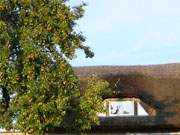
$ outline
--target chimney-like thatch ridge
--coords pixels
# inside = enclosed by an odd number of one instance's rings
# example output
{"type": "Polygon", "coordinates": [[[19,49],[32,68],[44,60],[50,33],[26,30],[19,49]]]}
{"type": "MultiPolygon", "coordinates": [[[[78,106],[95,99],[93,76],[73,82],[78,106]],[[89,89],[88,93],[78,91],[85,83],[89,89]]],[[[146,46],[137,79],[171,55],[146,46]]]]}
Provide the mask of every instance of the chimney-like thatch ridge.
{"type": "Polygon", "coordinates": [[[93,128],[97,131],[98,130],[111,130],[115,131],[132,130],[147,130],[151,131],[156,130],[162,131],[171,130],[180,130],[180,64],[167,64],[163,65],[159,65],[139,66],[102,66],[80,67],[74,67],[75,74],[81,78],[90,76],[94,75],[99,78],[107,80],[110,84],[111,88],[114,93],[113,95],[108,95],[104,98],[111,97],[121,98],[124,97],[135,97],[140,99],[147,104],[151,106],[155,109],[157,113],[155,117],[151,118],[152,117],[141,118],[143,117],[131,118],[114,117],[104,118],[100,118],[100,126],[96,126],[93,128]]]}

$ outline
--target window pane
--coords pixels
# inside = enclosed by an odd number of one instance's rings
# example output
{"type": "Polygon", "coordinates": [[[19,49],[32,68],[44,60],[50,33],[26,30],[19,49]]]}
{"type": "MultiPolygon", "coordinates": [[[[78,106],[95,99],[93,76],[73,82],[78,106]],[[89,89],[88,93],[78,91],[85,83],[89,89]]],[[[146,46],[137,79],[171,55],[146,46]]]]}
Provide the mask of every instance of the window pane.
{"type": "Polygon", "coordinates": [[[144,109],[140,103],[137,104],[138,110],[138,116],[148,116],[148,114],[145,109],[144,109]]]}
{"type": "Polygon", "coordinates": [[[109,116],[134,116],[134,101],[109,101],[109,116]]]}

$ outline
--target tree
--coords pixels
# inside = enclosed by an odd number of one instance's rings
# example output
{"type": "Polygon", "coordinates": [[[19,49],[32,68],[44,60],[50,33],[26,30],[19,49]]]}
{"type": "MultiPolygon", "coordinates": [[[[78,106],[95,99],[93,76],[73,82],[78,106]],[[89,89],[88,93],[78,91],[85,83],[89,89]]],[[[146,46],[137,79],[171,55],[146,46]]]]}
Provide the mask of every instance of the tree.
{"type": "Polygon", "coordinates": [[[83,16],[85,3],[83,3],[73,8],[66,4],[67,0],[1,0],[0,3],[0,127],[10,130],[19,130],[26,133],[43,134],[52,127],[61,126],[67,129],[68,132],[74,132],[79,133],[83,130],[90,128],[91,123],[97,123],[98,121],[96,113],[102,111],[102,101],[101,94],[108,86],[107,82],[93,78],[89,80],[89,81],[85,88],[87,90],[81,90],[79,78],[74,74],[73,69],[69,63],[75,56],[75,52],[80,49],[84,51],[87,57],[93,57],[93,52],[91,52],[89,47],[83,45],[85,39],[81,33],[76,32],[74,28],[77,20],[83,16]]]}

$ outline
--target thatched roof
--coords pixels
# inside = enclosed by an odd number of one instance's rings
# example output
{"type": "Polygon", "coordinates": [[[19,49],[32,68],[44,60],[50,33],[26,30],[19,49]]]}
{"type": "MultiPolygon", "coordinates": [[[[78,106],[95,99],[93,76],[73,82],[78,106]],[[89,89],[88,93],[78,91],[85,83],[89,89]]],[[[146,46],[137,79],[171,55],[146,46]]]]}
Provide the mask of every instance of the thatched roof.
{"type": "Polygon", "coordinates": [[[113,130],[124,129],[128,129],[133,128],[138,129],[139,127],[143,127],[149,129],[169,130],[169,128],[175,130],[180,130],[180,64],[166,64],[164,65],[160,65],[138,66],[102,66],[80,67],[75,67],[74,70],[77,75],[81,77],[85,77],[94,75],[109,82],[113,91],[115,91],[115,95],[108,95],[106,96],[119,97],[135,97],[139,98],[144,102],[148,104],[154,108],[157,112],[157,116],[150,120],[146,119],[143,123],[142,120],[144,118],[134,118],[135,120],[130,119],[126,118],[100,118],[101,122],[100,126],[95,127],[101,129],[103,126],[103,130],[116,128],[113,130]]]}
{"type": "Polygon", "coordinates": [[[136,66],[94,66],[78,67],[74,67],[74,69],[75,73],[79,76],[90,76],[94,74],[95,75],[101,76],[106,75],[113,74],[111,75],[120,74],[132,74],[136,73],[149,76],[156,77],[163,77],[170,76],[174,78],[176,77],[180,77],[180,62],[179,64],[175,63],[176,64],[168,64],[156,65],[152,65],[142,66],[144,65],[136,66]]]}

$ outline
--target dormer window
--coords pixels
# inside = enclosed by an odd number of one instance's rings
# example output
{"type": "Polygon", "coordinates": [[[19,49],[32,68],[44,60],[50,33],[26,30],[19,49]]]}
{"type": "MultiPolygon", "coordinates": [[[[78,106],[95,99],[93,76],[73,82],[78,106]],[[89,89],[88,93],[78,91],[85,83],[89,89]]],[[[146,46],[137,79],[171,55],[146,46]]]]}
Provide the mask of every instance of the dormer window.
{"type": "Polygon", "coordinates": [[[156,111],[151,107],[140,100],[141,99],[135,98],[122,98],[124,99],[116,98],[112,98],[104,100],[104,104],[107,112],[103,114],[98,114],[98,116],[104,116],[117,117],[134,116],[154,116],[156,113],[156,111]]]}

